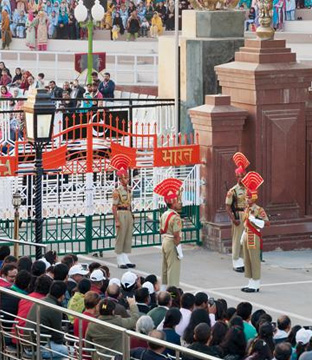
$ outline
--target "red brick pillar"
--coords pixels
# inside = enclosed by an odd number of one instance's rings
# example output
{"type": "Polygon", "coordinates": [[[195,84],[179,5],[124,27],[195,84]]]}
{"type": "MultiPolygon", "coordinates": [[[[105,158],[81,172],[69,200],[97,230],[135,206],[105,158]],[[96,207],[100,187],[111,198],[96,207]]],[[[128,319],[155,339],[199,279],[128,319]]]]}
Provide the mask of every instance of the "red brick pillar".
{"type": "Polygon", "coordinates": [[[201,192],[204,202],[201,208],[201,219],[203,224],[202,241],[209,247],[215,250],[222,251],[222,230],[229,234],[229,221],[225,209],[226,186],[229,187],[235,183],[234,168],[232,157],[235,152],[240,150],[243,128],[247,115],[247,111],[232,106],[230,96],[218,95],[207,95],[205,98],[205,104],[191,109],[189,111],[194,130],[194,132],[199,134],[199,140],[201,159],[202,163],[201,170],[201,177],[203,184],[201,188],[201,192]]]}
{"type": "Polygon", "coordinates": [[[247,156],[251,163],[251,168],[259,172],[266,181],[260,190],[260,202],[270,214],[279,214],[279,220],[301,218],[305,215],[306,181],[305,173],[306,169],[306,103],[308,99],[308,89],[311,83],[312,75],[312,67],[296,62],[296,55],[286,48],[284,40],[261,41],[257,40],[246,40],[245,45],[235,56],[235,62],[217,66],[216,70],[223,94],[231,95],[232,105],[248,110],[248,116],[242,142],[242,150],[247,156]]]}

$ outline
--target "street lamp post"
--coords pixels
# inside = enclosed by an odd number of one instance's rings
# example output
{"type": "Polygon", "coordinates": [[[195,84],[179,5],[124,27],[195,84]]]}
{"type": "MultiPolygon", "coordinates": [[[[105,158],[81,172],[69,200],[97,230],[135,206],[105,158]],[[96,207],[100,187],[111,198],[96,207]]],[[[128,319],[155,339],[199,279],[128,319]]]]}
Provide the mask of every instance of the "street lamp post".
{"type": "MultiPolygon", "coordinates": [[[[43,173],[42,160],[42,153],[44,146],[50,142],[52,136],[55,108],[55,104],[51,99],[50,94],[44,89],[36,89],[29,94],[28,98],[23,107],[25,113],[26,131],[27,140],[35,147],[35,173],[36,177],[35,186],[35,241],[38,245],[42,243],[42,225],[43,221],[42,216],[42,177],[43,173]]],[[[39,260],[42,256],[42,247],[36,247],[36,259],[39,260]]]]}
{"type": "MultiPolygon", "coordinates": [[[[13,236],[15,240],[19,240],[19,208],[21,205],[22,201],[20,192],[17,190],[13,195],[13,201],[12,201],[15,212],[14,213],[14,236],[13,236]]],[[[14,243],[14,255],[17,259],[19,256],[19,243],[14,243]]]]}
{"type": "Polygon", "coordinates": [[[102,20],[104,16],[105,11],[103,7],[100,3],[99,0],[95,0],[93,7],[90,10],[84,5],[83,0],[79,0],[78,4],[74,11],[74,15],[77,21],[81,24],[81,23],[85,25],[88,31],[88,51],[87,62],[88,66],[87,71],[88,69],[87,76],[87,82],[90,83],[93,81],[91,75],[93,67],[93,30],[94,22],[98,22],[102,20]]]}

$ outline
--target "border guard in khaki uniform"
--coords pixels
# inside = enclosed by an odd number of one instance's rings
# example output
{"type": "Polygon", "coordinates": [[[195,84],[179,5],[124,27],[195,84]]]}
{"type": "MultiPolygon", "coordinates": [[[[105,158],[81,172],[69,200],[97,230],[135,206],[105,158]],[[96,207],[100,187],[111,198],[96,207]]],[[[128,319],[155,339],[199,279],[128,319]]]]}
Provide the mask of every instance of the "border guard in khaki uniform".
{"type": "Polygon", "coordinates": [[[227,193],[225,202],[226,206],[226,210],[232,222],[232,254],[233,270],[239,272],[244,272],[244,267],[243,248],[241,244],[241,237],[244,230],[244,225],[243,218],[244,212],[246,205],[246,187],[242,184],[242,180],[246,173],[246,169],[250,164],[248,160],[243,153],[238,152],[233,155],[233,161],[237,167],[235,173],[237,180],[237,184],[230,189],[227,193]]]}
{"type": "Polygon", "coordinates": [[[159,195],[164,197],[164,200],[167,205],[168,210],[163,213],[160,219],[160,229],[162,240],[162,288],[166,288],[169,286],[174,286],[179,287],[180,277],[181,260],[183,256],[182,248],[180,243],[181,241],[182,221],[178,212],[181,208],[181,193],[182,181],[174,178],[170,178],[164,180],[155,187],[154,192],[159,195]]]}
{"type": "Polygon", "coordinates": [[[244,292],[259,292],[260,287],[261,267],[261,258],[262,242],[261,229],[270,225],[268,217],[264,209],[256,204],[256,201],[258,197],[258,189],[264,181],[260,175],[257,172],[251,171],[241,180],[247,189],[247,205],[244,216],[245,219],[244,224],[244,231],[242,236],[245,264],[245,276],[249,281],[247,286],[240,289],[244,292]]]}
{"type": "Polygon", "coordinates": [[[132,197],[132,192],[129,186],[129,178],[128,169],[131,159],[125,155],[122,154],[116,155],[111,159],[111,166],[117,170],[117,175],[119,179],[120,186],[114,190],[112,195],[113,199],[112,211],[114,216],[116,229],[115,252],[117,255],[117,263],[118,267],[123,269],[134,268],[135,264],[131,263],[127,254],[131,252],[133,228],[133,217],[131,209],[132,197]]]}

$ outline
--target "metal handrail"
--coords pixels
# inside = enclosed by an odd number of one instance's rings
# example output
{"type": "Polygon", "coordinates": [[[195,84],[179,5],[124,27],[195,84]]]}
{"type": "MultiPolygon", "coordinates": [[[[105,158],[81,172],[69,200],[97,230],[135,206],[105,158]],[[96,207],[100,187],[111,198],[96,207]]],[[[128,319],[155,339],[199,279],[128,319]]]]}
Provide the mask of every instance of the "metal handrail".
{"type": "MultiPolygon", "coordinates": [[[[123,334],[123,338],[127,341],[122,342],[127,344],[127,348],[123,347],[123,359],[128,359],[129,349],[129,337],[135,337],[175,351],[176,355],[176,359],[179,359],[179,354],[183,353],[190,356],[201,359],[214,360],[219,360],[216,357],[201,353],[190,349],[161,340],[130,330],[121,327],[83,314],[48,303],[42,300],[30,297],[27,295],[21,294],[6,288],[0,287],[0,294],[2,293],[16,297],[22,299],[28,300],[37,305],[36,318],[36,331],[38,335],[37,340],[40,339],[40,307],[44,306],[49,308],[72,316],[81,320],[86,320],[93,323],[100,325],[123,334]]],[[[41,358],[40,357],[40,353],[41,352],[37,351],[37,359],[41,358]]],[[[79,341],[79,347],[82,348],[83,342],[79,341]]],[[[79,340],[82,340],[82,336],[79,336],[79,340]]],[[[15,317],[16,315],[11,314],[15,317]]]]}
{"type": "Polygon", "coordinates": [[[45,244],[40,244],[26,241],[13,239],[9,238],[6,238],[0,237],[0,244],[6,243],[9,242],[17,243],[18,244],[32,246],[45,248],[48,246],[45,244]]]}

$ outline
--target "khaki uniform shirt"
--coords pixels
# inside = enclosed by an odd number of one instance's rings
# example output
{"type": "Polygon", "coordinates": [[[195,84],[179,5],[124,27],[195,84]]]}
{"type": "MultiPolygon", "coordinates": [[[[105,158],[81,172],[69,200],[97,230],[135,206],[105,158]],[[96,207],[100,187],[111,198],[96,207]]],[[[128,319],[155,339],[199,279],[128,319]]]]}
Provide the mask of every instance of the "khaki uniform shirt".
{"type": "Polygon", "coordinates": [[[227,193],[226,199],[225,202],[226,205],[232,205],[234,195],[236,198],[236,203],[235,207],[238,208],[245,209],[246,205],[246,189],[244,186],[237,184],[231,188],[227,193]]]}
{"type": "Polygon", "coordinates": [[[113,200],[113,205],[124,207],[129,207],[129,211],[131,207],[132,194],[131,196],[131,188],[129,187],[126,188],[122,185],[113,191],[113,196],[112,194],[113,200]]]}
{"type": "MultiPolygon", "coordinates": [[[[261,207],[255,204],[254,203],[251,207],[247,208],[244,214],[246,221],[249,215],[253,215],[255,218],[266,221],[269,221],[268,217],[264,209],[261,207]]],[[[247,243],[248,248],[254,248],[256,247],[256,243],[259,239],[257,235],[252,232],[247,226],[245,220],[245,231],[247,235],[247,243]]],[[[250,222],[252,227],[259,231],[261,230],[254,224],[250,222]]]]}
{"type": "Polygon", "coordinates": [[[160,228],[162,231],[164,230],[166,225],[167,219],[170,213],[175,213],[170,218],[166,233],[166,236],[174,237],[173,236],[174,233],[182,230],[182,221],[180,216],[176,211],[169,209],[161,216],[160,223],[160,228]]]}

